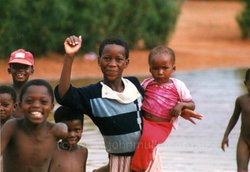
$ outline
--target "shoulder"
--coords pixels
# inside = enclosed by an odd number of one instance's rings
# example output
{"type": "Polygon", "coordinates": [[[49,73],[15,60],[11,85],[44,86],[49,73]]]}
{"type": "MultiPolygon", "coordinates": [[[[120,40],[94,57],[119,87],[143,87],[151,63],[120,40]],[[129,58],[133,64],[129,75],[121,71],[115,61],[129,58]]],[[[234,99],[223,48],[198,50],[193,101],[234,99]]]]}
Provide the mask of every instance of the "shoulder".
{"type": "Polygon", "coordinates": [[[68,128],[66,124],[62,123],[58,122],[60,123],[56,123],[54,124],[50,123],[48,124],[52,125],[52,132],[56,138],[57,137],[59,139],[61,139],[67,137],[68,132],[68,128]]]}
{"type": "Polygon", "coordinates": [[[140,83],[140,82],[137,77],[129,76],[127,77],[123,77],[126,79],[127,79],[135,85],[139,92],[143,95],[144,93],[144,91],[140,83]]]}
{"type": "Polygon", "coordinates": [[[2,127],[1,130],[8,130],[9,131],[14,130],[19,126],[17,125],[21,122],[18,121],[21,121],[15,118],[11,118],[13,119],[10,119],[7,121],[6,122],[2,127]]]}
{"type": "Polygon", "coordinates": [[[172,77],[170,78],[174,83],[183,84],[185,85],[185,84],[182,80],[175,78],[172,77]]]}
{"type": "Polygon", "coordinates": [[[84,154],[88,154],[88,148],[84,146],[80,145],[79,146],[80,151],[84,154]]]}
{"type": "Polygon", "coordinates": [[[244,94],[242,95],[241,95],[236,98],[236,102],[240,102],[238,103],[242,102],[246,102],[244,101],[249,102],[250,101],[250,97],[249,94],[244,94]]]}

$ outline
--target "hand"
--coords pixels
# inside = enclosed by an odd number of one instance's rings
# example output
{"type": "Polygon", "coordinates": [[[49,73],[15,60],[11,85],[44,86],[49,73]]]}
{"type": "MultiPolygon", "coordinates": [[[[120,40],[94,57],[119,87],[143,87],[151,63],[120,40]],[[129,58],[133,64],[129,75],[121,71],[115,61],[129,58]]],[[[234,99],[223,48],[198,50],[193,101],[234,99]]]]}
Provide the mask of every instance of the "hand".
{"type": "Polygon", "coordinates": [[[72,57],[74,57],[81,47],[82,41],[82,37],[80,36],[78,37],[74,35],[72,36],[71,36],[65,39],[64,44],[65,53],[69,56],[72,57]]]}
{"type": "Polygon", "coordinates": [[[191,118],[193,118],[197,119],[202,120],[203,117],[204,116],[193,111],[188,109],[184,109],[181,114],[180,116],[187,120],[189,120],[191,123],[196,124],[194,120],[191,118]]]}
{"type": "Polygon", "coordinates": [[[224,152],[225,150],[225,144],[228,148],[229,144],[228,137],[224,137],[221,144],[221,148],[224,152]]]}

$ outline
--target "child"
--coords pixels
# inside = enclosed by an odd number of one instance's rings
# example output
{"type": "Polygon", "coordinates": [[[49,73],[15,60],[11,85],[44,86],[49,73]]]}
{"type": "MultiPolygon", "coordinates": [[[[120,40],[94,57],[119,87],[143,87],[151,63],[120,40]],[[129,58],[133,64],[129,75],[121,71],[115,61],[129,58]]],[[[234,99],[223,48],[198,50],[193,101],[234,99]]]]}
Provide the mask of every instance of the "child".
{"type": "Polygon", "coordinates": [[[109,154],[110,164],[110,171],[118,172],[119,171],[125,171],[130,169],[130,160],[135,150],[137,144],[141,135],[141,117],[140,108],[142,101],[142,91],[143,91],[137,78],[133,77],[123,78],[123,70],[129,65],[129,48],[127,43],[121,39],[113,38],[106,39],[100,44],[99,51],[98,64],[103,74],[103,80],[95,84],[83,87],[76,88],[71,85],[71,71],[74,58],[81,46],[82,41],[81,37],[71,36],[65,40],[64,45],[66,54],[64,58],[64,63],[59,84],[55,90],[55,95],[58,103],[76,109],[82,113],[88,115],[99,129],[104,139],[105,146],[106,150],[109,154]]]}
{"type": "Polygon", "coordinates": [[[50,167],[50,172],[67,172],[71,171],[78,172],[85,172],[86,170],[86,162],[88,154],[88,152],[87,148],[77,144],[81,138],[83,130],[83,114],[80,113],[65,106],[59,106],[61,107],[57,108],[54,114],[54,118],[56,123],[61,122],[65,123],[68,127],[68,137],[64,139],[58,143],[58,147],[53,156],[50,167]]]}
{"type": "MultiPolygon", "coordinates": [[[[13,87],[15,90],[17,94],[17,97],[19,97],[19,94],[22,87],[28,80],[31,74],[32,75],[34,72],[34,60],[33,56],[30,52],[26,51],[23,49],[19,49],[11,53],[9,61],[9,64],[8,73],[12,75],[13,87]]],[[[21,117],[23,116],[20,111],[18,106],[16,110],[16,112],[12,115],[15,117],[21,117]]]]}
{"type": "Polygon", "coordinates": [[[15,111],[16,105],[16,94],[15,90],[11,87],[6,85],[1,85],[0,88],[0,116],[1,124],[0,128],[2,128],[3,124],[12,117],[13,112],[15,111]]]}
{"type": "Polygon", "coordinates": [[[247,172],[248,170],[248,165],[250,158],[249,159],[250,149],[250,67],[246,72],[244,83],[247,89],[247,93],[240,96],[236,99],[234,111],[226,129],[225,132],[221,145],[222,150],[225,151],[225,145],[227,146],[229,145],[229,141],[228,137],[232,129],[233,129],[237,122],[239,118],[239,117],[241,113],[241,123],[242,121],[240,135],[238,140],[237,151],[237,166],[238,172],[247,172]]]}
{"type": "MultiPolygon", "coordinates": [[[[148,168],[150,163],[153,159],[154,151],[157,145],[164,142],[169,135],[172,129],[173,125],[176,121],[178,117],[184,109],[189,109],[194,110],[195,106],[189,91],[183,82],[175,78],[171,77],[172,73],[176,70],[175,61],[175,55],[172,49],[168,48],[164,46],[158,46],[153,49],[150,52],[148,60],[151,75],[152,73],[152,78],[145,79],[142,83],[142,85],[145,91],[143,105],[142,104],[143,124],[143,129],[142,136],[132,159],[131,166],[132,171],[146,171],[148,168]]],[[[198,114],[195,118],[201,118],[198,114]]],[[[154,171],[159,171],[155,169],[154,171]]]]}
{"type": "Polygon", "coordinates": [[[23,113],[24,118],[14,118],[7,121],[3,126],[0,132],[1,140],[1,155],[3,155],[3,165],[4,171],[12,171],[25,172],[29,171],[36,172],[47,172],[49,168],[49,165],[53,155],[53,153],[57,146],[57,142],[61,139],[66,137],[68,133],[66,124],[60,123],[56,123],[58,124],[51,123],[46,120],[50,113],[53,108],[54,104],[53,90],[49,83],[43,80],[36,79],[27,82],[23,87],[20,93],[20,107],[23,113]]]}

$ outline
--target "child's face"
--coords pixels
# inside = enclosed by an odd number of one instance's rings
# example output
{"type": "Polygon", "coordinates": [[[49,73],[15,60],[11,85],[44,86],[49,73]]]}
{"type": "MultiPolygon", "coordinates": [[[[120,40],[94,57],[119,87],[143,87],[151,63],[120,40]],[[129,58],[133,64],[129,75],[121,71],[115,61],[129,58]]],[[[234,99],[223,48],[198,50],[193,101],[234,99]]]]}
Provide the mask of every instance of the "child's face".
{"type": "Polygon", "coordinates": [[[0,96],[0,120],[5,122],[7,120],[11,117],[12,114],[15,109],[16,106],[10,94],[6,93],[1,93],[0,96]]]}
{"type": "Polygon", "coordinates": [[[23,96],[22,102],[20,102],[20,106],[23,113],[26,119],[35,124],[39,124],[45,121],[48,117],[50,113],[53,108],[54,104],[52,102],[52,98],[47,89],[45,86],[39,86],[31,85],[33,86],[29,86],[23,96]]]}
{"type": "Polygon", "coordinates": [[[18,82],[26,82],[29,78],[29,77],[33,72],[33,68],[32,66],[16,63],[12,63],[8,69],[9,74],[11,74],[13,79],[13,81],[18,82]]]}
{"type": "Polygon", "coordinates": [[[64,142],[67,142],[70,147],[72,147],[76,146],[79,141],[81,138],[83,130],[83,126],[80,120],[71,120],[73,121],[68,121],[64,122],[68,127],[68,136],[65,140],[64,138],[64,142]]]}
{"type": "Polygon", "coordinates": [[[127,66],[129,62],[129,60],[125,58],[125,50],[122,46],[114,44],[109,44],[105,46],[102,53],[102,56],[98,58],[98,63],[103,73],[104,77],[105,80],[111,82],[121,78],[122,76],[123,71],[127,66]]]}
{"type": "Polygon", "coordinates": [[[150,72],[155,80],[160,83],[164,83],[169,81],[169,79],[174,71],[175,71],[175,66],[171,60],[171,57],[169,55],[163,54],[158,54],[151,58],[149,66],[150,68],[150,72]]]}

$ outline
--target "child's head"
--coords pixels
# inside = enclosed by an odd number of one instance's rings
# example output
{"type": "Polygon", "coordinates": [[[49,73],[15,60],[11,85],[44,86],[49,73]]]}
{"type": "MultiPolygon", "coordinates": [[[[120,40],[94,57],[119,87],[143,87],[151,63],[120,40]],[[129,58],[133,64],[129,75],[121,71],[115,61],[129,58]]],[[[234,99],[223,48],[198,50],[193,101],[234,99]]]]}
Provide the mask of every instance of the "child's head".
{"type": "Polygon", "coordinates": [[[6,85],[1,85],[0,88],[0,116],[1,124],[5,123],[7,120],[11,118],[12,114],[16,107],[16,94],[15,90],[11,87],[6,85]]]}
{"type": "Polygon", "coordinates": [[[54,113],[54,118],[56,123],[61,122],[65,123],[68,127],[68,136],[67,138],[63,140],[66,145],[67,143],[67,146],[72,147],[76,146],[80,139],[83,131],[83,123],[84,125],[83,118],[83,114],[74,109],[64,106],[60,106],[59,109],[58,107],[54,113]]]}
{"type": "Polygon", "coordinates": [[[105,40],[100,44],[99,53],[98,63],[103,73],[104,77],[104,82],[111,82],[122,77],[123,70],[126,68],[129,62],[129,48],[128,44],[124,41],[118,38],[109,38],[105,40]]]}
{"type": "Polygon", "coordinates": [[[250,68],[248,69],[247,70],[245,76],[244,84],[245,84],[248,90],[249,93],[250,91],[250,68]]]}
{"type": "Polygon", "coordinates": [[[175,62],[175,55],[174,51],[170,48],[169,48],[162,45],[156,47],[151,50],[148,57],[148,61],[150,69],[150,73],[151,73],[153,77],[156,81],[161,83],[168,82],[172,74],[176,69],[175,62]]]}
{"type": "Polygon", "coordinates": [[[46,81],[41,79],[35,79],[29,81],[25,83],[21,90],[19,100],[20,98],[20,107],[24,115],[30,122],[38,124],[44,122],[48,117],[54,106],[54,98],[53,89],[50,84],[46,81]]]}
{"type": "Polygon", "coordinates": [[[29,78],[30,75],[33,74],[34,70],[34,59],[32,53],[29,52],[24,50],[25,49],[19,49],[11,53],[9,60],[9,64],[8,73],[12,75],[13,82],[26,82],[29,78]]]}
{"type": "Polygon", "coordinates": [[[128,43],[123,40],[119,38],[108,38],[104,40],[103,40],[100,45],[99,48],[99,57],[101,57],[104,49],[106,47],[104,46],[115,44],[115,45],[119,45],[124,48],[125,58],[128,59],[129,57],[129,47],[128,43]]]}

